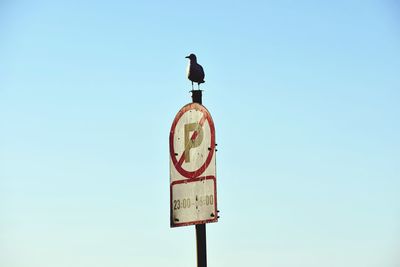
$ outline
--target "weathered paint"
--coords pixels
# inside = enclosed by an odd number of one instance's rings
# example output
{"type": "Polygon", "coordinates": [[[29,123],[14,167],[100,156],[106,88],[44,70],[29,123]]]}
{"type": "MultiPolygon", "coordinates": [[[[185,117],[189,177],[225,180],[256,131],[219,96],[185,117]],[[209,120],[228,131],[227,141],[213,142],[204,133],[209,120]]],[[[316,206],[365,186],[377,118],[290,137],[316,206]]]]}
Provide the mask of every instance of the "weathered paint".
{"type": "Polygon", "coordinates": [[[213,222],[217,221],[216,169],[215,164],[215,130],[213,121],[209,112],[205,107],[197,103],[191,103],[183,107],[176,116],[172,125],[170,133],[170,193],[171,227],[181,226],[213,222]]]}

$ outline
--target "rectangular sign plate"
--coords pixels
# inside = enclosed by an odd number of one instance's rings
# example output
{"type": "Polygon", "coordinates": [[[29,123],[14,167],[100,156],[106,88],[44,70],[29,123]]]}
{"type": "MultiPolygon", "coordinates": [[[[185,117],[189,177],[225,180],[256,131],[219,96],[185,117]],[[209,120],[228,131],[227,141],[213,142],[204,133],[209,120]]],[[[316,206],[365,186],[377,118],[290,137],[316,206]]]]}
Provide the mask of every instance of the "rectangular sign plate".
{"type": "Polygon", "coordinates": [[[171,217],[171,227],[185,226],[189,225],[215,222],[219,219],[217,218],[216,187],[216,180],[215,176],[206,176],[190,179],[176,181],[171,184],[171,217]]]}

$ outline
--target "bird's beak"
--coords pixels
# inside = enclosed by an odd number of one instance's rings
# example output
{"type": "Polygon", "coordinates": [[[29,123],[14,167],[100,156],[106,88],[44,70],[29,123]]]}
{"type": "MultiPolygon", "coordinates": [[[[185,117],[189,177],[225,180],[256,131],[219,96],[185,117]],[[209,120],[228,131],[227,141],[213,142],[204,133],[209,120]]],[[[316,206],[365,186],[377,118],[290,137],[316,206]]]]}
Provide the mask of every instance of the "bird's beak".
{"type": "Polygon", "coordinates": [[[187,58],[189,58],[189,56],[184,57],[187,58]]]}

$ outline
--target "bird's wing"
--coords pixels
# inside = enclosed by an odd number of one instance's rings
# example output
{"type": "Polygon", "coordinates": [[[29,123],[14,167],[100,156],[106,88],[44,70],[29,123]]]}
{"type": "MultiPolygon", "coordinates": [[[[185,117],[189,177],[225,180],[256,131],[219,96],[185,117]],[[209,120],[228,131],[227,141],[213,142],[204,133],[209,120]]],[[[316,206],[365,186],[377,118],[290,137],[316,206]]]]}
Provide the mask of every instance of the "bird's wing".
{"type": "Polygon", "coordinates": [[[205,75],[203,67],[200,65],[198,65],[199,67],[200,80],[204,81],[205,75]]]}

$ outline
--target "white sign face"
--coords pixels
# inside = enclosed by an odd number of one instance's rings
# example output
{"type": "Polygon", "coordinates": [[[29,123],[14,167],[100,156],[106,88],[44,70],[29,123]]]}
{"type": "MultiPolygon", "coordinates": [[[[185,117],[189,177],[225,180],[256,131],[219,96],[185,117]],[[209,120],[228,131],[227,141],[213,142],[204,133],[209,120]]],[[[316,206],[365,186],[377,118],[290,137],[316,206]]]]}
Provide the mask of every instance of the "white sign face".
{"type": "Polygon", "coordinates": [[[216,177],[215,164],[215,131],[214,124],[210,115],[205,107],[196,103],[192,103],[183,107],[176,116],[171,128],[170,137],[170,163],[171,227],[205,223],[217,221],[216,177]]]}

